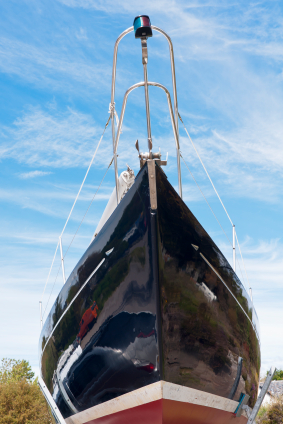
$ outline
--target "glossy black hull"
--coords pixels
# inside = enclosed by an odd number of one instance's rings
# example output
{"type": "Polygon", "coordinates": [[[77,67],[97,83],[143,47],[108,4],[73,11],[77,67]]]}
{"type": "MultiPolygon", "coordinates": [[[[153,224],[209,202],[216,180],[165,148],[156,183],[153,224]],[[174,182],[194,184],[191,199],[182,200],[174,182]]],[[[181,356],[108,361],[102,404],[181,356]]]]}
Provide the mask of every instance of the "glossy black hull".
{"type": "Polygon", "coordinates": [[[62,413],[66,417],[142,387],[162,380],[225,397],[237,399],[242,391],[251,395],[250,406],[255,402],[257,390],[260,361],[259,343],[254,330],[257,325],[255,315],[245,290],[222,254],[171,186],[162,170],[156,165],[157,193],[157,212],[150,210],[148,174],[146,165],[138,175],[134,184],[88,249],[70,276],[57,299],[42,331],[40,344],[41,366],[42,376],[62,413]],[[217,276],[211,266],[219,273],[227,285],[228,289],[217,276]],[[253,326],[243,311],[255,321],[253,326]],[[97,270],[87,283],[89,277],[98,265],[97,270]]]}

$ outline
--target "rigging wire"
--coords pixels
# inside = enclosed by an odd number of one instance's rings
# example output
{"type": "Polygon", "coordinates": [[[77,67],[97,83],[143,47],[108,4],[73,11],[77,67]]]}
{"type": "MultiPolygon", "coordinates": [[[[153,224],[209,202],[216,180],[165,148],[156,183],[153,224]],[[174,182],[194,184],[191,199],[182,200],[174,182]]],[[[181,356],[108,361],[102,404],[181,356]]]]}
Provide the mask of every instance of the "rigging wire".
{"type": "Polygon", "coordinates": [[[52,270],[55,259],[59,245],[59,240],[57,244],[57,245],[53,258],[50,269],[49,270],[48,276],[45,284],[41,299],[41,303],[42,302],[46,287],[50,276],[51,270],[52,270]]]}
{"type": "MultiPolygon", "coordinates": [[[[88,207],[71,241],[64,255],[63,259],[65,259],[66,256],[83,222],[85,217],[87,214],[91,205],[103,182],[109,169],[112,164],[114,159],[114,154],[110,162],[96,191],[90,202],[88,207]]],[[[61,267],[61,263],[60,263],[51,291],[45,308],[44,311],[42,318],[42,320],[44,316],[50,299],[56,282],[58,277],[59,272],[61,267]]],[[[57,248],[58,250],[58,245],[57,248]]]]}
{"type": "Polygon", "coordinates": [[[236,257],[236,262],[240,270],[240,271],[242,278],[243,285],[246,291],[248,292],[247,289],[246,284],[247,284],[245,280],[245,279],[240,263],[237,258],[237,255],[236,257]]]}
{"type": "Polygon", "coordinates": [[[88,168],[82,183],[79,190],[72,207],[71,209],[68,217],[61,233],[60,237],[62,237],[63,234],[71,215],[78,198],[83,186],[88,174],[92,164],[97,152],[102,140],[107,127],[111,118],[111,115],[110,115],[104,128],[104,130],[98,144],[96,149],[91,160],[88,168]]]}
{"type": "Polygon", "coordinates": [[[189,168],[183,157],[181,152],[180,151],[180,155],[184,162],[193,179],[200,191],[205,200],[211,211],[218,223],[226,237],[231,246],[232,246],[232,244],[227,234],[223,228],[221,224],[218,219],[209,203],[200,187],[192,173],[189,168]]]}
{"type": "Polygon", "coordinates": [[[51,297],[54,287],[58,277],[59,272],[61,267],[61,262],[60,265],[59,265],[57,273],[54,281],[53,284],[49,297],[47,302],[42,316],[42,320],[43,320],[45,313],[51,297]]]}
{"type": "MultiPolygon", "coordinates": [[[[73,210],[83,186],[96,155],[102,140],[111,118],[111,114],[106,123],[102,134],[91,160],[84,178],[77,195],[73,204],[71,210],[63,228],[63,229],[59,238],[62,237],[73,210]]],[[[43,299],[43,298],[46,288],[53,266],[57,252],[59,245],[59,240],[55,251],[55,252],[48,275],[44,288],[41,299],[41,303],[43,299]]],[[[59,270],[57,273],[56,279],[57,279],[59,270]]],[[[45,313],[46,308],[45,307],[44,313],[45,313]]],[[[53,288],[55,283],[54,281],[53,288]]],[[[70,245],[67,250],[68,251],[70,245]]],[[[43,318],[44,314],[43,314],[42,318],[43,318]]]]}
{"type": "MultiPolygon", "coordinates": [[[[182,155],[181,151],[180,154],[180,155],[184,162],[193,179],[201,193],[203,197],[210,209],[215,218],[223,232],[231,246],[232,246],[232,244],[227,234],[223,228],[221,224],[213,210],[209,203],[200,187],[191,171],[188,166],[182,155]]],[[[236,256],[236,261],[240,270],[242,277],[244,283],[245,279],[239,262],[236,256]]],[[[239,241],[238,244],[239,246],[239,241]]],[[[240,251],[240,248],[239,249],[240,251]]],[[[241,254],[241,251],[240,252],[241,254]]],[[[241,256],[242,258],[242,255],[241,256]]],[[[243,261],[243,258],[242,259],[243,261]]]]}
{"type": "MultiPolygon", "coordinates": [[[[242,254],[240,246],[237,235],[237,233],[234,234],[236,234],[236,238],[239,250],[242,260],[246,276],[248,282],[249,290],[251,291],[252,289],[249,281],[248,276],[246,269],[244,260],[242,254]]],[[[249,297],[251,297],[251,301],[252,300],[252,296],[249,297]]],[[[249,294],[251,295],[251,293],[249,294]]]]}
{"type": "Polygon", "coordinates": [[[63,259],[65,259],[66,256],[68,251],[70,248],[82,224],[84,219],[88,212],[90,207],[92,204],[94,199],[102,184],[110,167],[112,164],[114,159],[114,155],[113,155],[111,160],[101,181],[86,211],[75,233],[64,255],[63,259]]]}
{"type": "MultiPolygon", "coordinates": [[[[207,176],[210,181],[213,188],[226,214],[232,226],[234,226],[234,225],[229,215],[219,194],[215,187],[209,174],[197,150],[195,145],[192,140],[182,119],[180,114],[178,111],[178,114],[179,118],[183,125],[186,133],[200,161],[207,176]]],[[[187,165],[181,153],[181,156],[183,160],[194,180],[202,194],[204,198],[211,210],[218,223],[222,229],[229,242],[232,246],[231,242],[227,235],[216,216],[204,195],[187,165]]],[[[248,283],[250,290],[251,290],[250,284],[248,279],[245,265],[241,251],[239,243],[237,236],[236,231],[235,232],[237,242],[242,260],[244,267],[248,283]]],[[[243,280],[244,281],[245,279],[239,262],[236,257],[236,261],[239,267],[243,280]]]]}
{"type": "Polygon", "coordinates": [[[219,200],[223,207],[230,222],[232,226],[234,225],[223,203],[218,192],[215,187],[209,174],[195,146],[189,134],[181,117],[179,111],[178,114],[179,118],[183,125],[188,137],[191,142],[198,157],[206,173],[219,200]]]}

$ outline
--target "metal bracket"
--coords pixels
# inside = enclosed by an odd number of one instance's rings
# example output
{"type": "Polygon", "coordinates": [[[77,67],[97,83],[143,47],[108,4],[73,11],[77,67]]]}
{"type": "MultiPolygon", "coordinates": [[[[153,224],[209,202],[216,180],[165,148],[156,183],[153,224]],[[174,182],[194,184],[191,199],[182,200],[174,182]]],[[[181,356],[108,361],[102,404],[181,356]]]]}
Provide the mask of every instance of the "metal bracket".
{"type": "Polygon", "coordinates": [[[150,205],[152,210],[156,210],[157,208],[157,197],[156,182],[156,178],[155,161],[150,159],[148,161],[147,159],[148,173],[149,184],[150,196],[150,205]]]}
{"type": "Polygon", "coordinates": [[[160,152],[155,153],[151,152],[150,153],[148,152],[145,153],[139,152],[140,163],[140,167],[141,169],[144,165],[149,159],[153,159],[159,166],[166,166],[167,164],[167,159],[163,161],[161,160],[161,156],[162,156],[160,152]]]}
{"type": "Polygon", "coordinates": [[[244,409],[244,406],[246,406],[249,400],[250,396],[246,394],[242,393],[241,393],[238,406],[237,407],[234,413],[236,417],[240,417],[243,409],[244,409]]]}
{"type": "Polygon", "coordinates": [[[57,421],[57,423],[62,424],[66,424],[66,422],[60,412],[60,411],[57,406],[46,385],[41,377],[38,377],[38,384],[46,400],[46,401],[51,409],[52,413],[57,421]]]}
{"type": "Polygon", "coordinates": [[[62,239],[60,234],[59,239],[60,250],[61,258],[62,271],[63,277],[63,281],[65,285],[66,282],[65,272],[64,265],[64,259],[62,247],[62,239]]]}
{"type": "Polygon", "coordinates": [[[242,406],[242,410],[243,410],[245,411],[248,418],[250,417],[252,410],[248,405],[244,405],[242,406]]]}
{"type": "Polygon", "coordinates": [[[142,38],[141,40],[142,50],[142,62],[143,64],[147,64],[148,62],[148,55],[147,44],[147,40],[146,38],[142,38]]]}

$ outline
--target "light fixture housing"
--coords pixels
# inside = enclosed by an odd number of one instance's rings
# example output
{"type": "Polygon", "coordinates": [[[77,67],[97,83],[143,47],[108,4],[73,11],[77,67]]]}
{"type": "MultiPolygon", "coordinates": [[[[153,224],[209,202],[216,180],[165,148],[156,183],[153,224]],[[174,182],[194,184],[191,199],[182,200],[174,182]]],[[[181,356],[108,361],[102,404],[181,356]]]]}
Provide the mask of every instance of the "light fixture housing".
{"type": "Polygon", "coordinates": [[[135,38],[139,38],[152,37],[152,32],[150,18],[146,15],[140,15],[136,17],[135,17],[133,25],[134,25],[135,38]]]}

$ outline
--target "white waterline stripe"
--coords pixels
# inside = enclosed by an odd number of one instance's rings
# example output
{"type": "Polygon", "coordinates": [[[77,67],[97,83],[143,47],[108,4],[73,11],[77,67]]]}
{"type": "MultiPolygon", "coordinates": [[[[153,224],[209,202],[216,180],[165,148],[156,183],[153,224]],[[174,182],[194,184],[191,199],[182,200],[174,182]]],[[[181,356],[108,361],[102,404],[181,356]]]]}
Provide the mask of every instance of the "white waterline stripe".
{"type": "Polygon", "coordinates": [[[260,340],[256,329],[252,321],[237,299],[233,293],[229,288],[225,282],[219,274],[215,269],[200,251],[201,258],[202,257],[209,266],[215,273],[222,282],[233,297],[236,301],[246,316],[250,322],[257,336],[259,342],[260,344],[260,340]]]}
{"type": "Polygon", "coordinates": [[[47,345],[55,330],[65,314],[66,314],[69,309],[74,301],[86,285],[92,277],[100,267],[103,263],[105,260],[105,258],[103,258],[101,262],[99,264],[91,274],[83,285],[74,297],[59,319],[56,324],[51,333],[42,351],[41,358],[47,345]]]}

